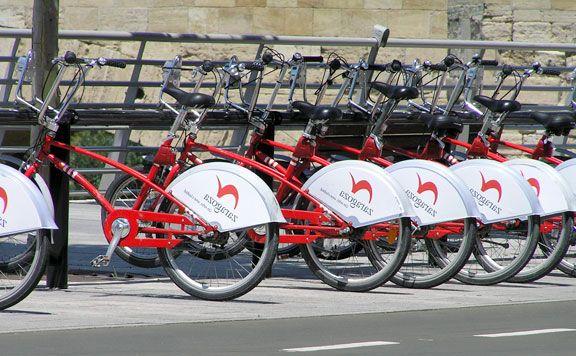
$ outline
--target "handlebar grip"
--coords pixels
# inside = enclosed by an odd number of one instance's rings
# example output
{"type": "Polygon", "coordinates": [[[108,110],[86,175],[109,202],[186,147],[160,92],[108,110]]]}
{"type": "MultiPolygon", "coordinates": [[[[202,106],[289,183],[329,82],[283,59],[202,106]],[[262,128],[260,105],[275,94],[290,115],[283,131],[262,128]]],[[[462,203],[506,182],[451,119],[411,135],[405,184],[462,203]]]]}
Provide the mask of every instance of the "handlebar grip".
{"type": "Polygon", "coordinates": [[[319,63],[323,62],[323,56],[302,56],[302,60],[305,62],[314,62],[319,63]]]}
{"type": "Polygon", "coordinates": [[[542,68],[540,73],[539,74],[543,75],[558,76],[562,73],[559,70],[551,68],[542,68]]]}
{"type": "Polygon", "coordinates": [[[451,67],[455,62],[455,57],[452,55],[447,55],[442,61],[443,64],[447,67],[451,67]]]}
{"type": "Polygon", "coordinates": [[[245,69],[248,70],[263,71],[264,69],[264,68],[263,64],[254,62],[252,63],[246,63],[244,66],[245,69]]]}
{"type": "Polygon", "coordinates": [[[209,60],[204,60],[201,66],[202,70],[206,72],[211,72],[214,68],[214,64],[209,60]]]}
{"type": "Polygon", "coordinates": [[[483,66],[498,66],[499,62],[496,60],[480,60],[479,64],[483,66]]]}
{"type": "Polygon", "coordinates": [[[368,66],[368,70],[384,71],[388,69],[388,64],[369,64],[368,66]]]}
{"type": "Polygon", "coordinates": [[[402,70],[402,63],[398,60],[393,60],[392,62],[385,64],[369,64],[367,69],[370,70],[382,71],[386,71],[388,70],[394,72],[398,72],[402,70]]]}
{"type": "Polygon", "coordinates": [[[71,51],[67,51],[64,56],[64,61],[68,64],[74,64],[79,62],[75,53],[71,51]]]}
{"type": "Polygon", "coordinates": [[[111,59],[107,59],[105,63],[106,66],[114,67],[119,68],[126,68],[126,64],[124,61],[111,59]]]}
{"type": "Polygon", "coordinates": [[[444,72],[447,71],[448,67],[443,63],[440,63],[436,64],[431,64],[427,66],[430,70],[436,71],[440,71],[444,72]]]}

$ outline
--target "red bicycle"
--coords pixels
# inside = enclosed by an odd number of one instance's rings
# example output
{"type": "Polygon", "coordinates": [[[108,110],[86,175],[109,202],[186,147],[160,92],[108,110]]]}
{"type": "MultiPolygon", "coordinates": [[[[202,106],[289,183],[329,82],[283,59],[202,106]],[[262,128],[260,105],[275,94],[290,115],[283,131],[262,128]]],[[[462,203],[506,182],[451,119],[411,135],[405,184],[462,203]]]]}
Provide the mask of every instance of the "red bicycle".
{"type": "MultiPolygon", "coordinates": [[[[418,239],[410,256],[404,267],[393,281],[401,285],[419,286],[423,287],[435,285],[438,280],[449,279],[457,273],[456,278],[466,283],[479,284],[494,284],[508,279],[524,267],[535,249],[537,236],[532,232],[537,226],[536,218],[529,218],[528,229],[520,232],[519,242],[514,246],[510,238],[503,244],[496,240],[514,232],[514,227],[503,224],[493,224],[482,226],[476,234],[476,223],[470,228],[471,222],[455,222],[448,229],[442,227],[448,224],[439,224],[434,228],[430,228],[431,235],[441,237],[437,239],[431,239],[426,235],[414,234],[418,239]],[[514,249],[515,254],[513,258],[504,257],[503,251],[494,251],[491,245],[497,245],[503,250],[514,249]],[[459,270],[466,262],[472,250],[480,263],[469,263],[463,270],[459,270]],[[468,234],[475,234],[475,242],[462,245],[460,251],[456,237],[460,238],[464,235],[462,242],[471,241],[468,234]]],[[[334,77],[344,77],[338,94],[333,101],[333,105],[338,105],[346,93],[348,93],[348,107],[369,120],[370,126],[363,145],[360,149],[321,139],[321,145],[340,151],[349,156],[372,161],[386,168],[394,164],[382,157],[383,149],[415,159],[438,160],[438,158],[388,145],[382,136],[391,124],[391,115],[401,100],[411,100],[419,97],[419,90],[410,86],[402,86],[397,83],[399,75],[405,71],[400,62],[395,61],[388,65],[369,65],[362,61],[352,66],[342,63],[330,64],[331,68],[344,68],[344,73],[334,73],[334,77]],[[355,101],[358,93],[364,91],[369,96],[364,78],[367,70],[391,71],[387,83],[372,83],[371,88],[379,92],[378,99],[373,102],[366,100],[361,104],[355,101]]],[[[438,121],[442,130],[458,130],[462,126],[438,121]]],[[[434,68],[447,68],[445,63],[431,66],[434,68]]],[[[332,77],[325,82],[334,82],[332,77]]],[[[342,155],[334,158],[342,160],[342,155]]]]}
{"type": "MultiPolygon", "coordinates": [[[[125,68],[123,62],[103,58],[93,59],[78,59],[73,52],[67,52],[65,56],[54,59],[54,66],[57,70],[56,78],[44,100],[37,98],[31,103],[21,97],[22,79],[19,84],[18,101],[37,112],[41,133],[23,170],[25,176],[33,178],[44,161],[49,162],[70,177],[88,192],[108,212],[104,225],[104,234],[109,243],[106,255],[96,257],[92,263],[97,266],[107,264],[117,246],[156,249],[160,260],[169,277],[183,290],[191,295],[207,300],[225,300],[239,297],[254,288],[259,283],[274,261],[279,229],[278,223],[284,220],[270,190],[258,177],[248,170],[229,163],[206,164],[201,169],[188,171],[186,176],[170,185],[161,186],[154,181],[159,168],[155,165],[147,176],[125,165],[85,149],[59,142],[57,136],[60,127],[70,122],[71,116],[67,114],[67,109],[91,68],[106,66],[125,68]],[[157,209],[151,210],[117,209],[82,175],[54,155],[52,149],[62,149],[94,159],[116,168],[141,182],[147,190],[154,191],[158,199],[157,209]],[[205,260],[196,256],[197,251],[191,241],[195,239],[212,242],[215,249],[226,251],[226,246],[239,238],[243,241],[243,252],[228,255],[226,259],[217,260],[205,260]],[[69,68],[74,68],[72,83],[62,101],[56,108],[50,106],[69,68]],[[248,231],[258,230],[260,234],[258,241],[245,237],[248,231]],[[230,196],[236,198],[235,209],[230,209],[230,196]],[[198,189],[198,182],[209,182],[204,189],[198,189]],[[190,260],[203,262],[194,264],[190,260]],[[191,259],[183,258],[186,253],[191,259]],[[36,102],[40,104],[40,108],[35,107],[36,102]]],[[[205,108],[215,104],[212,96],[197,94],[184,98],[187,105],[199,108],[205,108]]],[[[195,113],[200,120],[207,114],[205,109],[200,113],[195,113]]],[[[156,159],[161,160],[166,150],[161,149],[156,159]]],[[[187,111],[183,111],[179,118],[183,120],[187,111]]],[[[46,243],[41,240],[36,250],[46,243]]]]}
{"type": "MultiPolygon", "coordinates": [[[[403,266],[391,280],[395,283],[406,287],[417,288],[429,288],[442,284],[454,276],[467,261],[472,251],[476,234],[476,224],[475,219],[471,218],[456,222],[441,223],[433,225],[421,226],[413,233],[412,248],[403,266]]],[[[381,158],[381,152],[378,147],[376,133],[372,133],[361,150],[326,140],[320,133],[315,141],[314,150],[302,150],[299,143],[294,147],[274,141],[266,139],[256,133],[251,137],[248,154],[260,154],[258,148],[262,146],[271,146],[279,150],[290,152],[294,160],[304,158],[320,167],[331,164],[332,158],[323,158],[316,154],[316,145],[334,149],[338,151],[351,154],[359,159],[372,162],[383,167],[387,167],[393,164],[381,158]]],[[[339,102],[344,93],[348,91],[350,83],[358,80],[355,73],[367,69],[384,71],[393,68],[397,69],[399,62],[395,62],[388,65],[369,65],[362,61],[354,66],[346,66],[341,59],[335,59],[326,64],[332,74],[344,66],[349,69],[344,76],[344,81],[334,102],[333,107],[339,102]]],[[[294,102],[293,107],[305,114],[315,107],[305,102],[294,102]]],[[[337,248],[340,254],[348,253],[359,247],[352,245],[337,248]]],[[[412,95],[415,89],[403,93],[395,99],[398,101],[406,99],[412,95]]],[[[318,91],[317,102],[320,102],[327,86],[323,85],[318,91]]],[[[382,239],[379,243],[380,248],[385,249],[389,248],[386,240],[382,239]]],[[[291,68],[293,72],[303,71],[302,65],[291,68]]],[[[324,133],[328,130],[328,126],[324,125],[317,132],[324,133]]],[[[295,87],[293,85],[289,94],[289,99],[293,96],[295,87]]],[[[262,122],[265,127],[273,125],[273,122],[262,122]]],[[[420,175],[425,176],[426,168],[422,167],[420,175]]],[[[350,91],[350,103],[354,104],[352,99],[354,92],[350,91]]],[[[329,78],[325,84],[334,82],[334,78],[329,78]]],[[[391,107],[390,112],[395,108],[391,107]]],[[[370,116],[369,112],[365,113],[370,116]]],[[[288,169],[292,168],[291,164],[288,169]]]]}
{"type": "MultiPolygon", "coordinates": [[[[284,204],[282,212],[288,223],[281,225],[280,243],[301,244],[309,253],[304,253],[305,260],[313,272],[323,281],[337,289],[351,291],[365,291],[379,286],[387,281],[399,268],[407,252],[410,233],[410,219],[395,213],[388,218],[375,220],[371,217],[381,213],[376,210],[385,208],[369,207],[369,202],[363,205],[351,195],[346,209],[356,210],[361,206],[365,207],[361,213],[367,216],[365,222],[358,220],[357,213],[347,216],[333,211],[343,207],[330,204],[331,196],[348,193],[331,193],[321,201],[322,192],[315,192],[315,185],[303,186],[297,179],[299,171],[308,165],[306,158],[294,159],[294,169],[286,169],[272,163],[272,158],[250,153],[245,156],[200,143],[196,141],[204,116],[193,121],[187,119],[190,98],[203,94],[185,92],[177,88],[179,72],[183,70],[179,57],[169,65],[162,91],[176,99],[181,108],[177,109],[163,100],[164,105],[178,114],[167,139],[163,143],[160,150],[168,159],[157,162],[158,169],[162,172],[162,185],[169,185],[180,178],[186,166],[201,167],[204,162],[195,154],[198,150],[255,170],[277,181],[278,189],[275,197],[284,204]],[[339,259],[337,263],[329,263],[327,259],[320,258],[313,247],[317,240],[344,241],[356,241],[364,247],[362,255],[355,254],[345,259],[339,259]],[[177,156],[171,148],[178,129],[186,131],[181,152],[177,156]],[[383,253],[376,246],[378,236],[389,236],[391,248],[383,253]],[[375,268],[372,263],[376,258],[388,261],[386,268],[375,268]],[[251,158],[256,156],[262,163],[251,158]]],[[[240,63],[234,58],[217,73],[221,76],[226,98],[231,88],[242,88],[241,78],[251,71],[259,74],[255,85],[259,88],[264,68],[264,62],[240,63]]],[[[319,107],[314,112],[299,147],[303,150],[312,150],[316,132],[322,123],[342,116],[340,110],[319,107]]],[[[128,208],[132,210],[144,208],[143,202],[153,200],[146,187],[140,185],[132,189],[117,189],[115,195],[128,194],[116,201],[129,201],[128,208]]],[[[233,255],[244,248],[238,249],[231,245],[224,258],[212,252],[214,241],[196,240],[196,249],[205,252],[197,256],[209,260],[228,260],[227,255],[233,255]]],[[[250,103],[237,104],[236,108],[244,113],[253,112],[257,101],[253,99],[250,103]]],[[[390,197],[389,186],[382,185],[381,189],[374,187],[373,194],[381,194],[383,199],[390,197]]],[[[351,165],[341,168],[358,177],[368,174],[351,165]]],[[[263,237],[256,228],[246,233],[246,238],[258,241],[263,237]]],[[[366,176],[382,181],[390,178],[377,176],[380,172],[366,176]]],[[[259,132],[258,120],[250,120],[255,126],[255,132],[259,132]]],[[[340,173],[329,172],[321,177],[332,177],[340,173]]],[[[173,260],[178,263],[184,256],[174,256],[173,260]]],[[[307,57],[301,57],[299,61],[306,61],[307,57]]],[[[328,189],[341,189],[336,185],[328,189]]],[[[280,64],[285,72],[287,65],[280,64]]],[[[348,182],[343,189],[348,190],[348,182]]],[[[324,191],[329,188],[320,188],[324,191]]],[[[148,206],[158,205],[153,203],[148,206]]]]}
{"type": "MultiPolygon", "coordinates": [[[[515,149],[530,154],[531,158],[543,160],[553,164],[558,164],[562,161],[552,156],[553,149],[550,137],[554,135],[564,135],[574,126],[573,119],[568,115],[553,117],[545,113],[533,113],[532,117],[547,129],[534,150],[529,148],[502,140],[503,122],[511,112],[520,110],[521,104],[515,100],[521,91],[524,81],[534,73],[557,76],[559,72],[543,68],[537,63],[521,72],[505,65],[499,76],[499,81],[491,97],[478,95],[473,98],[487,110],[483,113],[465,99],[461,106],[467,113],[455,110],[458,99],[462,96],[467,99],[472,98],[471,91],[477,68],[483,62],[476,56],[470,63],[465,64],[455,58],[452,65],[428,67],[429,72],[440,72],[440,84],[435,89],[435,94],[440,91],[449,70],[461,70],[456,86],[444,109],[436,105],[437,99],[429,103],[423,98],[424,104],[412,104],[414,108],[427,111],[417,116],[433,131],[419,152],[412,152],[395,147],[386,146],[387,149],[408,157],[416,157],[440,161],[445,164],[451,165],[461,160],[471,158],[487,158],[501,163],[509,160],[497,152],[499,145],[515,149]],[[462,121],[459,117],[474,117],[483,120],[483,125],[471,144],[457,139],[462,130],[462,121]],[[506,93],[509,99],[497,98],[506,78],[513,76],[515,83],[506,93]],[[466,149],[465,155],[457,151],[458,146],[466,149]]],[[[568,212],[546,217],[540,224],[538,243],[532,257],[522,270],[507,280],[515,282],[529,282],[543,277],[558,265],[566,253],[572,232],[573,220],[572,214],[568,212]]],[[[486,268],[493,268],[500,264],[494,259],[485,257],[484,251],[490,255],[490,251],[486,248],[475,253],[481,265],[486,268]]],[[[423,85],[423,80],[411,80],[422,76],[418,72],[426,68],[415,66],[408,81],[415,85],[423,85]]],[[[508,249],[516,239],[501,240],[499,245],[491,237],[488,241],[493,244],[492,248],[502,250],[502,242],[508,249]]],[[[521,230],[509,233],[507,237],[516,236],[525,236],[526,226],[520,224],[521,230]]],[[[530,185],[535,185],[537,181],[527,176],[530,185]]],[[[539,187],[535,192],[542,198],[539,187]]]]}

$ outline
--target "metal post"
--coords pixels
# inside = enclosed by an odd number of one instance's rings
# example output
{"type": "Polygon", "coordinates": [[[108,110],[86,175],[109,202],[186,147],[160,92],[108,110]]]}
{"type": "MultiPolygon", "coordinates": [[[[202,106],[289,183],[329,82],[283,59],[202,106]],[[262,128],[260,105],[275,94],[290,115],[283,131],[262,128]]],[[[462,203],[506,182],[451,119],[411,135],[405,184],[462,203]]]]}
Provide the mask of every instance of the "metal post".
{"type": "MultiPolygon", "coordinates": [[[[377,43],[373,45],[368,56],[367,61],[368,64],[374,64],[380,48],[386,46],[389,38],[390,30],[386,27],[379,25],[375,25],[373,31],[373,35],[372,37],[376,39],[377,43]]],[[[367,95],[367,87],[364,87],[360,92],[360,102],[365,102],[367,95]]],[[[369,83],[372,77],[373,71],[369,70],[366,73],[366,81],[369,83]]]]}
{"type": "MultiPolygon", "coordinates": [[[[69,195],[68,179],[65,174],[50,166],[48,177],[52,198],[55,204],[55,220],[59,229],[52,232],[53,244],[50,245],[47,266],[47,287],[52,288],[68,288],[68,263],[67,259],[68,241],[68,223],[69,195]]],[[[32,46],[34,53],[34,63],[35,71],[33,82],[36,95],[43,95],[44,83],[47,83],[46,88],[50,87],[51,78],[46,79],[49,73],[52,58],[57,56],[58,44],[59,0],[34,0],[33,17],[32,46]]],[[[61,127],[58,133],[58,139],[65,143],[70,143],[70,131],[69,127],[61,127]]],[[[54,155],[68,163],[68,152],[60,152],[55,150],[54,155]]],[[[37,128],[32,130],[31,135],[32,141],[40,133],[37,128]]]]}
{"type": "MultiPolygon", "coordinates": [[[[256,173],[272,190],[273,188],[274,179],[270,176],[264,173],[257,171],[256,173]]],[[[275,140],[275,125],[268,125],[268,126],[263,136],[266,139],[271,140],[275,140]]],[[[253,264],[256,265],[261,255],[261,251],[263,250],[263,244],[255,243],[255,251],[260,252],[253,255],[253,264]]],[[[274,146],[264,146],[259,148],[261,152],[270,157],[274,157],[274,146]]],[[[268,272],[267,272],[265,277],[268,278],[272,277],[272,266],[268,272]]]]}
{"type": "MultiPolygon", "coordinates": [[[[230,145],[237,147],[237,152],[241,154],[245,151],[246,147],[245,145],[247,136],[249,132],[249,126],[242,128],[238,128],[234,129],[232,135],[230,145]]],[[[259,74],[255,71],[251,71],[248,82],[250,83],[245,92],[244,96],[246,102],[251,102],[255,91],[255,84],[254,82],[259,74]]],[[[264,44],[260,44],[258,48],[255,56],[255,60],[260,59],[264,50],[264,44]]]]}

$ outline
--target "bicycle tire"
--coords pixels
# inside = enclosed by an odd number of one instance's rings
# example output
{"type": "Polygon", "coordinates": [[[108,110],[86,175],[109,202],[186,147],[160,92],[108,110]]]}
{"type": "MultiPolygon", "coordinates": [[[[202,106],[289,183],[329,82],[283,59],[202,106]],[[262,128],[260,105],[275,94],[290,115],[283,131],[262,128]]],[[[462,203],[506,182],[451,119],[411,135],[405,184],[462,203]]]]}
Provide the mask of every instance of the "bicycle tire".
{"type": "MultiPolygon", "coordinates": [[[[247,293],[258,285],[270,270],[275,259],[279,236],[279,223],[269,223],[253,229],[259,229],[259,235],[266,237],[264,243],[253,243],[253,239],[247,238],[242,239],[246,244],[241,251],[223,259],[210,259],[200,258],[195,253],[196,249],[186,249],[187,243],[182,243],[177,249],[170,249],[158,248],[158,255],[166,273],[179,288],[190,295],[203,300],[220,301],[235,299],[247,293]],[[239,265],[239,270],[227,270],[228,266],[232,268],[239,265]],[[207,274],[215,272],[215,281],[207,274]],[[222,286],[231,279],[232,284],[222,286]],[[190,275],[198,271],[197,277],[190,275]],[[233,281],[236,276],[241,278],[237,281],[233,281]],[[257,247],[262,250],[256,251],[257,247]]],[[[175,213],[176,208],[173,203],[166,201],[159,209],[164,212],[175,213]]],[[[212,248],[221,248],[226,251],[220,242],[212,248]]],[[[247,236],[242,233],[238,235],[247,236]]]]}
{"type": "Polygon", "coordinates": [[[395,240],[394,251],[388,254],[390,258],[386,263],[376,267],[371,261],[376,260],[375,256],[380,254],[375,240],[363,240],[355,241],[364,247],[360,250],[366,253],[365,259],[368,261],[360,263],[363,256],[359,256],[350,261],[351,266],[358,266],[352,271],[351,267],[344,266],[347,260],[341,259],[326,260],[320,258],[314,248],[313,242],[301,245],[301,253],[303,258],[314,275],[326,284],[340,291],[363,292],[379,287],[388,281],[398,270],[401,266],[408,253],[411,231],[411,222],[409,218],[400,218],[398,224],[398,235],[395,240]],[[351,272],[348,274],[342,274],[345,272],[351,272]]]}
{"type": "Polygon", "coordinates": [[[503,256],[498,255],[489,247],[495,245],[496,241],[489,240],[485,238],[493,229],[493,224],[485,226],[476,233],[475,246],[473,251],[474,259],[470,259],[468,264],[454,277],[463,283],[477,285],[491,285],[506,281],[514,276],[526,266],[531,258],[537,246],[540,233],[539,228],[540,217],[536,216],[529,216],[525,224],[526,229],[518,228],[514,230],[510,229],[504,233],[496,234],[495,237],[510,241],[510,236],[514,237],[513,232],[518,231],[519,238],[515,241],[524,241],[521,247],[515,251],[509,250],[510,244],[504,243],[496,245],[505,248],[507,255],[503,256]],[[506,265],[498,264],[498,260],[506,262],[511,261],[506,265]]]}
{"type": "Polygon", "coordinates": [[[510,282],[525,283],[537,280],[545,276],[557,267],[562,270],[561,264],[564,260],[571,243],[574,226],[574,219],[572,211],[561,214],[560,229],[554,229],[551,234],[541,234],[537,250],[541,252],[542,256],[533,256],[528,266],[509,280],[510,282]],[[535,261],[543,260],[536,265],[532,263],[535,261]]]}
{"type": "MultiPolygon", "coordinates": [[[[453,243],[454,236],[451,236],[452,241],[447,241],[448,237],[441,239],[424,238],[425,251],[423,252],[411,249],[403,265],[400,269],[390,280],[397,285],[408,288],[423,289],[432,288],[440,285],[448,281],[456,275],[468,261],[473,251],[475,244],[477,226],[475,218],[468,218],[463,220],[464,229],[457,242],[457,246],[453,243]],[[457,247],[457,252],[450,255],[448,250],[452,251],[457,247]],[[410,255],[414,255],[413,260],[410,255]]],[[[416,242],[414,237],[411,242],[416,242]]]]}
{"type": "MultiPolygon", "coordinates": [[[[44,273],[47,255],[48,243],[47,234],[50,232],[46,230],[38,230],[35,235],[35,240],[33,244],[34,248],[34,255],[27,266],[22,265],[21,271],[27,273],[21,280],[15,283],[16,280],[14,274],[18,272],[14,268],[9,272],[0,272],[0,281],[5,278],[10,283],[10,287],[6,287],[8,283],[0,283],[0,310],[8,308],[18,303],[28,296],[36,287],[44,273]]],[[[8,246],[3,246],[3,242],[7,240],[10,236],[0,237],[0,252],[6,251],[8,246]]]]}

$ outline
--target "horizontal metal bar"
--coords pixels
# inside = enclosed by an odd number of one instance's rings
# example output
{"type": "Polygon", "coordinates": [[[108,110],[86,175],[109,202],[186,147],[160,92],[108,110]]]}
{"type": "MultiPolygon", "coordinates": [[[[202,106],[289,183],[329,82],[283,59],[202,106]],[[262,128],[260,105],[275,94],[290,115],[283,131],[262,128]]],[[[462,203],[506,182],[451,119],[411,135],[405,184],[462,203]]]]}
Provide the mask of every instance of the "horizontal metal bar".
{"type": "Polygon", "coordinates": [[[514,50],[530,50],[563,51],[572,52],[576,51],[576,44],[554,43],[520,42],[494,41],[464,40],[445,40],[423,39],[404,39],[390,38],[387,43],[387,47],[399,47],[422,48],[450,48],[491,49],[514,50]]]}
{"type": "MultiPolygon", "coordinates": [[[[359,46],[372,46],[377,44],[376,38],[352,37],[329,37],[295,36],[253,35],[199,34],[190,33],[186,34],[153,32],[100,31],[68,30],[63,30],[59,32],[59,38],[66,40],[97,40],[130,41],[169,42],[194,43],[257,44],[313,45],[359,46]]],[[[31,38],[31,30],[27,29],[0,29],[0,37],[14,37],[31,38]]]]}
{"type": "MultiPolygon", "coordinates": [[[[378,44],[376,38],[360,37],[325,37],[303,36],[245,35],[199,34],[190,33],[184,34],[152,32],[100,31],[63,30],[58,33],[60,39],[84,40],[144,41],[163,42],[198,43],[252,44],[268,44],[342,46],[373,46],[378,44]]],[[[576,44],[556,43],[518,42],[494,41],[460,40],[424,39],[410,39],[388,38],[387,47],[436,48],[464,48],[518,50],[550,50],[576,52],[576,44]]],[[[0,37],[12,37],[31,38],[31,29],[0,29],[0,37]]]]}

